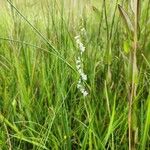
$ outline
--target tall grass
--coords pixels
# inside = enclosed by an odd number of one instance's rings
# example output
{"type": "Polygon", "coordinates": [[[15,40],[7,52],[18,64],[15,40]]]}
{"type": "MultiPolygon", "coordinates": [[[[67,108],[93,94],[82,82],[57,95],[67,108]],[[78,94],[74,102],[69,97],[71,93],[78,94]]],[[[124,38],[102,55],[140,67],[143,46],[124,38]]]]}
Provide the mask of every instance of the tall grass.
{"type": "Polygon", "coordinates": [[[133,0],[134,5],[131,5],[131,0],[126,1],[122,0],[107,1],[107,0],[80,1],[68,0],[26,0],[22,1],[14,0],[4,0],[0,2],[0,149],[5,150],[22,150],[31,149],[36,150],[47,149],[64,149],[66,150],[79,149],[101,150],[106,149],[135,149],[148,150],[150,146],[150,136],[149,132],[150,122],[150,58],[150,0],[144,0],[138,5],[138,0],[133,0]],[[82,43],[85,47],[84,55],[82,55],[82,64],[87,77],[83,84],[89,95],[84,97],[77,87],[80,78],[80,74],[76,68],[76,59],[79,55],[79,50],[76,46],[75,36],[81,34],[82,43]],[[84,36],[80,33],[82,28],[86,29],[84,36]]]}

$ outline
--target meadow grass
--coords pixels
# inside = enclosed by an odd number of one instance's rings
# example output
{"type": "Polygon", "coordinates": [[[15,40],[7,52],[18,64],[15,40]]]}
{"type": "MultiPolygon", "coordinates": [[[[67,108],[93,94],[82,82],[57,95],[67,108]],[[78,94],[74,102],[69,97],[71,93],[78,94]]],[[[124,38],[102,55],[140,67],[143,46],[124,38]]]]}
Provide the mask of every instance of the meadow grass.
{"type": "Polygon", "coordinates": [[[141,0],[140,6],[135,9],[137,0],[116,0],[112,1],[108,0],[41,0],[1,0],[0,3],[0,150],[39,150],[50,149],[77,150],[75,149],[90,150],[127,150],[129,149],[150,150],[150,44],[150,0],[141,0]],[[79,70],[76,65],[76,61],[79,56],[82,60],[82,70],[87,76],[87,80],[82,81],[83,88],[89,93],[85,97],[77,86],[82,77],[79,70]],[[79,35],[85,50],[81,56],[81,50],[77,45],[75,37],[79,35]],[[131,2],[135,2],[132,6],[131,2]]]}

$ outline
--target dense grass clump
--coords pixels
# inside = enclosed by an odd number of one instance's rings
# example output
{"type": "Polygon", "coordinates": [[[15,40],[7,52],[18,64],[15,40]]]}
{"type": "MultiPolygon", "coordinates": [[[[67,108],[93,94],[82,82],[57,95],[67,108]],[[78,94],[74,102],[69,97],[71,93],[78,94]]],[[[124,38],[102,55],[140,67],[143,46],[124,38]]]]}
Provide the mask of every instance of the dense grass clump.
{"type": "Polygon", "coordinates": [[[0,3],[0,150],[39,150],[50,149],[75,150],[79,149],[100,150],[110,149],[115,150],[132,150],[137,149],[142,150],[146,150],[150,149],[150,47],[150,0],[116,0],[112,1],[106,0],[24,0],[1,0],[0,3]]]}

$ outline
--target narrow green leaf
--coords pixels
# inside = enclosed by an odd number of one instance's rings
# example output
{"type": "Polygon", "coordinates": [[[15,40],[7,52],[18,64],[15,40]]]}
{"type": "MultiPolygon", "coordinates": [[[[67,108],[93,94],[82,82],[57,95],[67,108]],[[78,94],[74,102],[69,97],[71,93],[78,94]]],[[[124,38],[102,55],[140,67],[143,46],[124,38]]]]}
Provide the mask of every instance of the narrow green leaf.
{"type": "Polygon", "coordinates": [[[142,141],[141,150],[145,150],[146,148],[146,143],[148,139],[148,135],[150,127],[150,92],[149,95],[147,99],[148,105],[147,107],[146,118],[145,122],[144,133],[142,141]]]}
{"type": "Polygon", "coordinates": [[[130,45],[129,41],[124,41],[123,45],[124,51],[127,55],[129,53],[131,48],[130,49],[130,45]]]}

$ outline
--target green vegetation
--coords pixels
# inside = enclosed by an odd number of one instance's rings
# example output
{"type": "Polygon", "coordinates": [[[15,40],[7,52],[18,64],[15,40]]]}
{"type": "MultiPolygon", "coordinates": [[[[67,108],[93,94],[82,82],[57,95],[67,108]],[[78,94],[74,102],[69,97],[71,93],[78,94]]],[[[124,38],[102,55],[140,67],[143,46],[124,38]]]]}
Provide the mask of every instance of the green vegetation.
{"type": "Polygon", "coordinates": [[[73,150],[109,150],[150,150],[150,0],[91,0],[1,0],[0,3],[0,150],[48,150],[52,149],[73,150]]]}

